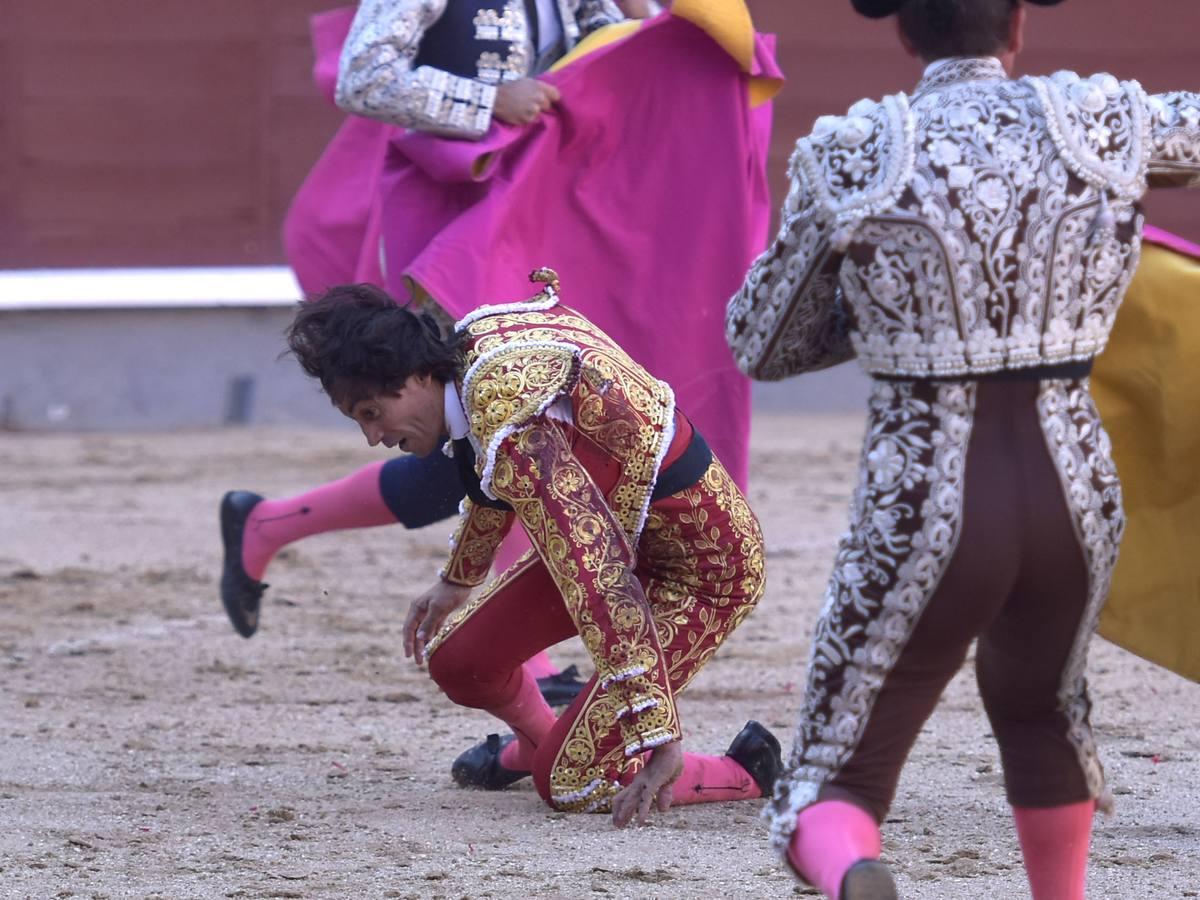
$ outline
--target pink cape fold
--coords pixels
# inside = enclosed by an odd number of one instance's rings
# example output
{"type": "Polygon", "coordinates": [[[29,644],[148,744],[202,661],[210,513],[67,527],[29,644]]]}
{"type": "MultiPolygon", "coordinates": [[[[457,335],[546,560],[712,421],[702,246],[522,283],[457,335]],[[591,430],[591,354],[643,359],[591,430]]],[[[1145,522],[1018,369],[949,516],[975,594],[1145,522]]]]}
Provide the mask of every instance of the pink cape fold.
{"type": "MultiPolygon", "coordinates": [[[[524,300],[533,293],[527,274],[546,265],[559,273],[563,301],[600,325],[655,376],[672,384],[679,404],[739,484],[747,484],[751,384],[735,367],[724,338],[724,307],[765,242],[771,209],[765,170],[771,106],[750,107],[747,75],[708,35],[690,23],[667,15],[647,23],[629,38],[603,48],[546,77],[559,88],[563,98],[534,124],[523,129],[496,123],[482,141],[467,143],[408,131],[392,139],[382,182],[382,226],[389,291],[403,297],[410,277],[457,318],[480,305],[524,300]]],[[[755,73],[777,78],[770,39],[757,39],[755,73]]]]}
{"type": "MultiPolygon", "coordinates": [[[[400,130],[366,118],[347,117],[294,196],[283,223],[283,241],[286,256],[306,296],[316,295],[333,285],[355,282],[383,283],[379,244],[380,228],[379,184],[389,139],[400,130]]],[[[340,8],[314,16],[309,22],[315,57],[313,75],[319,91],[333,104],[339,55],[355,13],[354,7],[340,8]]]]}
{"type": "MultiPolygon", "coordinates": [[[[664,14],[627,38],[606,46],[545,77],[563,93],[554,109],[526,128],[497,124],[478,142],[439,138],[352,117],[343,125],[297,194],[285,223],[286,252],[304,291],[311,295],[331,285],[351,281],[384,282],[394,297],[408,297],[412,278],[456,318],[481,305],[523,300],[535,293],[527,274],[548,265],[560,273],[563,301],[597,323],[655,376],[673,385],[678,403],[740,485],[747,484],[751,384],[736,369],[724,340],[724,307],[766,241],[771,209],[765,168],[772,114],[769,103],[750,108],[748,76],[778,77],[771,37],[757,36],[754,69],[748,74],[703,31],[688,22],[664,14]],[[381,238],[386,275],[378,267],[381,238]]],[[[315,73],[327,84],[354,10],[339,10],[314,19],[315,73]]]]}
{"type": "Polygon", "coordinates": [[[1200,246],[1182,237],[1151,225],[1145,225],[1143,231],[1144,240],[1173,250],[1184,255],[1200,259],[1200,246]]]}
{"type": "Polygon", "coordinates": [[[314,52],[313,79],[319,91],[331,104],[335,104],[335,92],[341,51],[353,22],[356,11],[354,6],[338,8],[314,15],[310,20],[310,36],[314,52]]]}

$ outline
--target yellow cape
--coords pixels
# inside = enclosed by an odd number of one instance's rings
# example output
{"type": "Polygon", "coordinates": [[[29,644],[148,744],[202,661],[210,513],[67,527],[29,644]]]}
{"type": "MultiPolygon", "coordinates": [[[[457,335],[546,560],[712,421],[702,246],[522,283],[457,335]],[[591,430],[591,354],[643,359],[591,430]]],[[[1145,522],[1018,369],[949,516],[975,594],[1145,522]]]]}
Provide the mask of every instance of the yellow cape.
{"type": "Polygon", "coordinates": [[[1100,634],[1118,645],[1190,679],[1200,681],[1200,260],[1148,243],[1118,315],[1107,349],[1097,360],[1092,379],[1093,392],[1109,435],[1123,490],[1127,524],[1109,600],[1101,614],[1100,634]]]}

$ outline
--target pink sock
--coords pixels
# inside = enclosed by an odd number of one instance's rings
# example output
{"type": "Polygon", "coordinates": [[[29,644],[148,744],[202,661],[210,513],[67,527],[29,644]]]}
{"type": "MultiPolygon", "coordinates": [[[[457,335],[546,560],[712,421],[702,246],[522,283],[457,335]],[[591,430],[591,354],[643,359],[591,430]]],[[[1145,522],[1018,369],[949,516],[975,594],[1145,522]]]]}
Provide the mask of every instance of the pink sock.
{"type": "Polygon", "coordinates": [[[864,859],[878,859],[881,852],[881,836],[874,818],[862,808],[844,801],[831,800],[816,803],[804,809],[798,816],[796,829],[789,844],[787,855],[791,863],[804,878],[831,898],[839,897],[843,877],[852,865],[864,859]]]}
{"type": "MultiPolygon", "coordinates": [[[[499,545],[492,568],[493,573],[498,576],[512,566],[523,554],[532,548],[527,534],[523,529],[514,528],[499,545]]],[[[546,652],[541,651],[526,662],[525,667],[535,679],[559,674],[560,669],[550,659],[546,652]]]]}
{"type": "Polygon", "coordinates": [[[756,799],[761,797],[761,791],[751,776],[735,761],[727,756],[712,756],[685,752],[683,774],[672,784],[672,801],[675,806],[709,802],[756,799]]]}
{"type": "Polygon", "coordinates": [[[556,721],[556,716],[541,695],[535,679],[525,667],[519,670],[520,684],[515,698],[505,705],[487,710],[491,714],[504,721],[517,736],[517,740],[512,742],[501,752],[500,764],[509,769],[521,771],[531,771],[534,752],[556,721]]]}
{"type": "Polygon", "coordinates": [[[1013,813],[1033,900],[1084,900],[1087,862],[1095,801],[1089,800],[1073,804],[1044,808],[1013,807],[1013,813]]]}
{"type": "Polygon", "coordinates": [[[516,527],[511,530],[498,547],[492,566],[492,573],[497,576],[503,573],[518,561],[523,554],[532,549],[528,535],[523,528],[516,527]]]}
{"type": "Polygon", "coordinates": [[[542,651],[529,659],[525,664],[525,669],[531,674],[533,678],[537,679],[558,674],[560,670],[550,659],[546,651],[542,651]]]}
{"type": "Polygon", "coordinates": [[[289,498],[261,501],[253,510],[247,521],[243,539],[242,554],[243,566],[250,577],[260,581],[271,559],[285,545],[310,535],[336,530],[392,524],[397,520],[385,503],[380,492],[380,470],[385,463],[381,461],[369,465],[341,479],[289,498]]]}

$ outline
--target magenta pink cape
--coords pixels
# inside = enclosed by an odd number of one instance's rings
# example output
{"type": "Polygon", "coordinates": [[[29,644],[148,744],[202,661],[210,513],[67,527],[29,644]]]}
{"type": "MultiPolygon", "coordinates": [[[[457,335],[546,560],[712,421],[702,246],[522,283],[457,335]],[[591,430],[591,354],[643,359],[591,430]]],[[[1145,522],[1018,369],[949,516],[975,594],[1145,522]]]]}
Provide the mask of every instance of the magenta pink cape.
{"type": "MultiPolygon", "coordinates": [[[[564,302],[605,328],[640,363],[675,389],[678,402],[740,485],[747,482],[751,385],[736,369],[724,339],[724,306],[765,244],[770,211],[765,169],[770,106],[750,107],[747,76],[726,52],[696,26],[667,15],[646,24],[629,38],[603,48],[546,77],[563,93],[561,101],[529,128],[495,125],[480,143],[451,141],[409,131],[393,139],[382,182],[384,246],[389,290],[401,296],[410,277],[457,318],[479,306],[529,297],[528,272],[544,264],[559,272],[564,302]]],[[[768,46],[759,40],[758,67],[774,74],[768,46]]]]}
{"type": "MultiPolygon", "coordinates": [[[[740,485],[747,481],[751,385],[736,369],[724,340],[724,306],[765,244],[770,211],[765,165],[770,124],[770,104],[750,108],[749,76],[778,78],[768,38],[758,37],[749,74],[702,29],[665,14],[621,41],[602,47],[544,78],[560,89],[563,99],[533,125],[522,128],[496,123],[481,142],[466,142],[393,129],[380,185],[386,286],[396,297],[406,297],[411,278],[457,318],[480,305],[525,299],[532,294],[527,273],[540,266],[554,267],[560,277],[564,302],[599,324],[655,375],[673,385],[678,402],[740,485]]],[[[332,241],[303,260],[292,257],[306,292],[332,283],[328,276],[300,274],[325,260],[332,241]]],[[[330,148],[305,186],[308,191],[328,160],[333,173],[335,147],[330,148]]],[[[316,209],[345,196],[335,183],[316,209]]]]}
{"type": "MultiPolygon", "coordinates": [[[[347,117],[293,198],[284,221],[283,239],[286,256],[305,295],[313,296],[336,284],[367,282],[383,285],[380,255],[379,183],[389,139],[400,130],[366,118],[347,117]]],[[[312,17],[311,28],[315,57],[314,80],[323,95],[333,104],[339,54],[355,12],[353,7],[337,9],[312,17]]]]}

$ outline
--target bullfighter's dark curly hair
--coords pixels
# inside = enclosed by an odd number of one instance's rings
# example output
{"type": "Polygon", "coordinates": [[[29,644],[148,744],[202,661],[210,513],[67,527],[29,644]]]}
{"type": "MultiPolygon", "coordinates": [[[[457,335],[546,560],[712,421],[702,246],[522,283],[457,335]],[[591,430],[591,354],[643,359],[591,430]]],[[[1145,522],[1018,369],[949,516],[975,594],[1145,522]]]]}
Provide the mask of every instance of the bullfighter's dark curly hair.
{"type": "Polygon", "coordinates": [[[410,376],[430,375],[443,385],[456,378],[462,366],[458,336],[443,337],[435,320],[427,314],[415,313],[401,305],[380,288],[367,284],[334,286],[316,298],[302,303],[286,333],[289,350],[307,374],[319,380],[334,405],[351,409],[356,402],[400,389],[410,376]]]}

